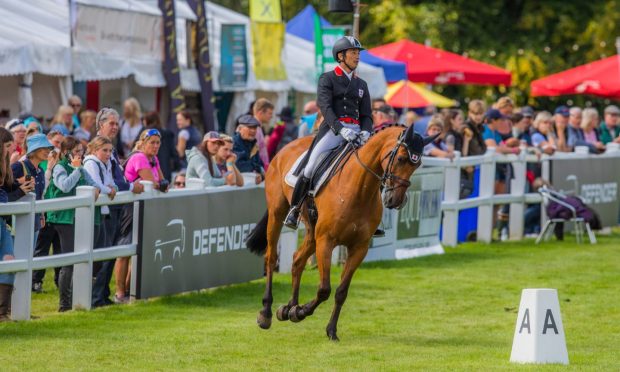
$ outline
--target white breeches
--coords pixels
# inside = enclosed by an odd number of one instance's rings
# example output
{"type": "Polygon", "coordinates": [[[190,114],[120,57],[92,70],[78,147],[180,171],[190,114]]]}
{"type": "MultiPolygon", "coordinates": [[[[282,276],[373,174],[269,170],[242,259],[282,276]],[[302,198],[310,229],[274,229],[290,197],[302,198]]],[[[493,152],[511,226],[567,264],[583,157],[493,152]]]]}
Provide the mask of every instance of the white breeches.
{"type": "MultiPolygon", "coordinates": [[[[317,160],[321,154],[325,152],[333,149],[337,147],[344,141],[345,141],[343,137],[339,135],[335,135],[331,129],[317,142],[311,153],[307,163],[304,169],[303,174],[306,178],[310,178],[315,169],[318,164],[317,160]]],[[[351,129],[359,133],[360,131],[360,126],[354,124],[342,123],[343,126],[351,129]]]]}

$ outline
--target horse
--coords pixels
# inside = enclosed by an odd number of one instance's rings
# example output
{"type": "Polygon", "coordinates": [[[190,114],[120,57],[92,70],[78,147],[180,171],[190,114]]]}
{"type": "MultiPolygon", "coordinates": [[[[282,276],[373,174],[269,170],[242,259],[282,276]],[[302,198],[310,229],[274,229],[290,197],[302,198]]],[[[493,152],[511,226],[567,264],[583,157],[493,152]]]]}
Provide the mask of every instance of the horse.
{"type": "MultiPolygon", "coordinates": [[[[424,146],[436,137],[423,138],[410,127],[395,125],[374,132],[365,145],[355,149],[339,170],[314,198],[318,218],[311,219],[306,202],[302,208],[301,218],[306,228],[306,235],[300,248],[295,252],[292,267],[292,296],[288,303],[279,307],[276,314],[278,320],[298,322],[313,314],[316,308],[331,296],[330,269],[332,250],[338,245],[346,246],[348,254],[342,271],[340,283],[335,292],[335,305],[325,332],[330,340],[338,341],[337,324],[341,309],[346,299],[353,275],[367,254],[370,241],[382,218],[382,204],[391,209],[404,205],[410,177],[421,164],[421,157],[424,146]],[[315,252],[320,279],[315,299],[303,305],[299,305],[299,290],[302,273],[309,257],[315,252]],[[383,187],[383,199],[380,195],[383,187]]],[[[246,245],[250,251],[265,256],[266,286],[262,301],[263,308],[258,312],[257,323],[261,329],[270,329],[272,317],[272,280],[278,257],[277,244],[289,206],[293,189],[285,183],[285,176],[300,155],[310,147],[313,137],[304,137],[292,142],[283,148],[272,160],[266,174],[265,185],[267,211],[246,239],[246,245]]]]}

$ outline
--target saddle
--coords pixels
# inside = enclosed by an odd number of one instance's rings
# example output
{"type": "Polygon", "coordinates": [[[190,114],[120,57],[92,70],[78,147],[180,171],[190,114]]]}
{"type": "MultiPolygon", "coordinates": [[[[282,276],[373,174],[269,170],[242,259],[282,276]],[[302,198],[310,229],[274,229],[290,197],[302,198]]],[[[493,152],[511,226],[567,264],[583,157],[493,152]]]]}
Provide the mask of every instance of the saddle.
{"type": "MultiPolygon", "coordinates": [[[[310,178],[310,188],[309,195],[315,197],[324,185],[338,172],[349,157],[353,149],[347,142],[343,142],[341,145],[320,155],[318,160],[318,164],[310,178]]],[[[306,156],[308,151],[304,151],[297,159],[291,168],[287,173],[285,177],[285,183],[291,187],[295,187],[299,176],[302,172],[298,168],[306,156]]]]}

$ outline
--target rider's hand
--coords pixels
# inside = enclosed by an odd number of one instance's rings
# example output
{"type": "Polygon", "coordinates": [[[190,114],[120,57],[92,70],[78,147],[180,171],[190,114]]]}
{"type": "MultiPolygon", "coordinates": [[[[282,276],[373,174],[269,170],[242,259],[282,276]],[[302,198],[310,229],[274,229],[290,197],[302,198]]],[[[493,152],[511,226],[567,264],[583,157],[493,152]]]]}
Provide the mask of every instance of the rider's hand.
{"type": "Polygon", "coordinates": [[[361,131],[359,135],[359,140],[361,145],[365,144],[369,139],[371,135],[368,131],[361,131]]]}
{"type": "Polygon", "coordinates": [[[353,130],[349,128],[345,127],[343,127],[340,131],[340,135],[348,142],[355,142],[358,138],[358,134],[353,130]]]}

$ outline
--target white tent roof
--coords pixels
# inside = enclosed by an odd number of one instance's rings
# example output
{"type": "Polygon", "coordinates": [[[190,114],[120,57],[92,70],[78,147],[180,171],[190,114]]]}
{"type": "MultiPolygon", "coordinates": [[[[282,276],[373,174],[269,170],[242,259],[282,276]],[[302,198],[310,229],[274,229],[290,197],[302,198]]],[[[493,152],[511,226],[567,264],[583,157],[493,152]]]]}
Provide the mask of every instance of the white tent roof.
{"type": "Polygon", "coordinates": [[[69,11],[68,4],[62,1],[36,0],[24,1],[0,0],[0,53],[0,76],[17,75],[34,72],[47,75],[64,76],[71,74],[71,58],[68,15],[69,11]]]}
{"type": "MultiPolygon", "coordinates": [[[[314,44],[306,40],[287,33],[285,47],[285,58],[288,78],[295,90],[306,93],[311,93],[316,94],[317,90],[316,69],[315,65],[314,44]]],[[[385,96],[387,84],[382,68],[360,62],[357,71],[360,77],[367,82],[371,97],[375,98],[385,96]]]]}

